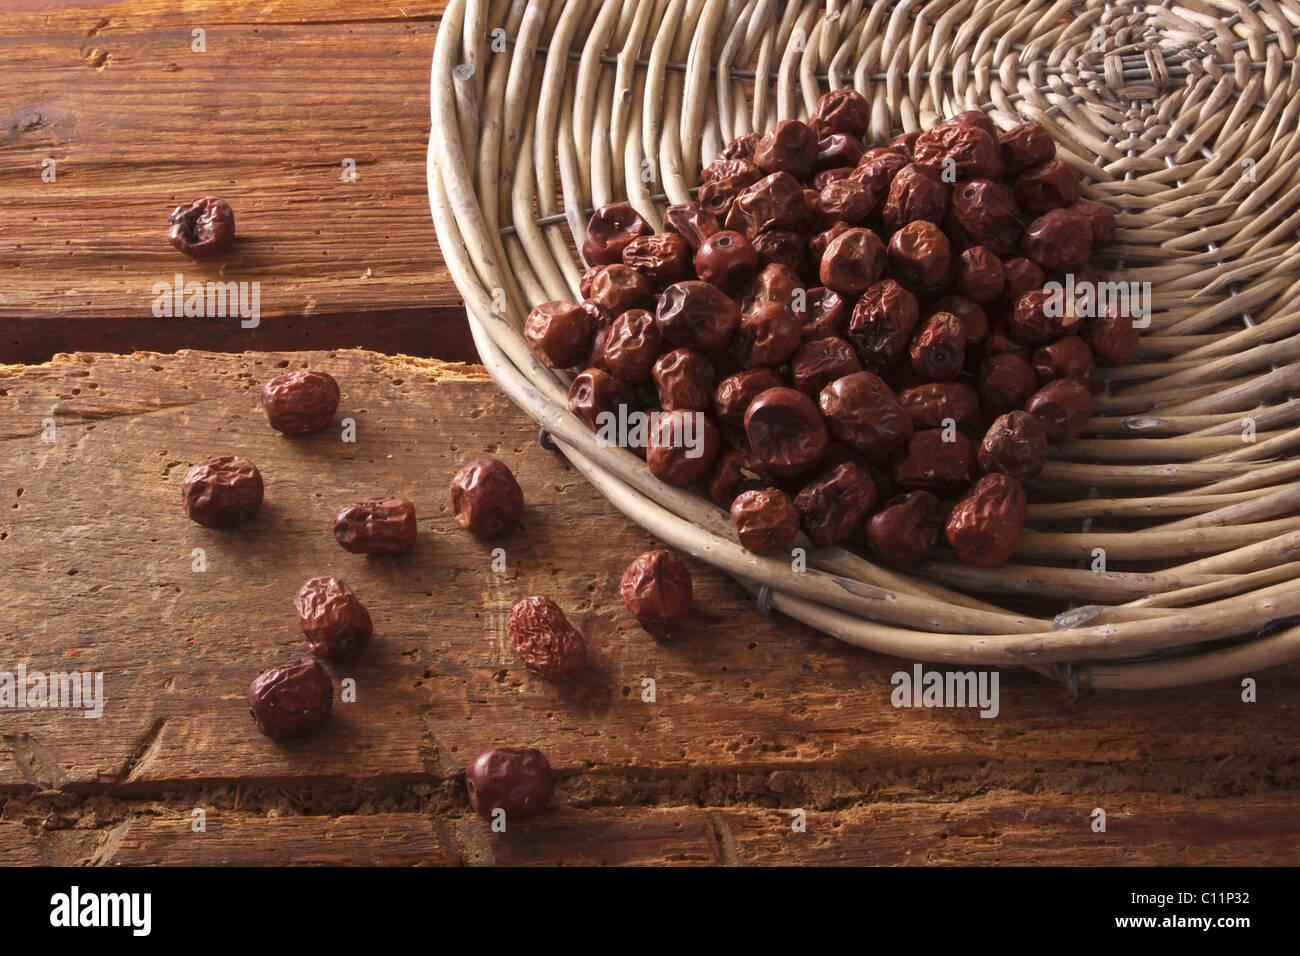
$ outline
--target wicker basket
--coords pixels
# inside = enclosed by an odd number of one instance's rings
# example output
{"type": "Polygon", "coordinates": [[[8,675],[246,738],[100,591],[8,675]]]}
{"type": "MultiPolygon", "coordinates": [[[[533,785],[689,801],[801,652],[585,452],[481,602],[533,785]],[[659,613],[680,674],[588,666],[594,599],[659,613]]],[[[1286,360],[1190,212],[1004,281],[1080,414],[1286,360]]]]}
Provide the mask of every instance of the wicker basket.
{"type": "Polygon", "coordinates": [[[1077,689],[1176,686],[1249,673],[1300,655],[1300,474],[1300,405],[1288,394],[1300,381],[1300,311],[1294,298],[1300,261],[1300,66],[1297,62],[1298,0],[1140,3],[940,0],[928,4],[746,0],[452,0],[441,24],[433,64],[429,191],[442,253],[463,296],[481,359],[501,388],[554,438],[562,452],[615,506],[667,544],[731,573],[769,607],[855,645],[912,660],[1031,668],[1077,689]],[[1084,197],[1110,204],[1118,215],[1118,240],[1108,251],[1131,280],[1152,283],[1152,317],[1135,363],[1104,372],[1090,430],[1054,456],[1031,492],[1030,526],[1009,566],[979,570],[943,556],[900,574],[840,548],[812,550],[806,572],[739,547],[728,515],[700,495],[661,484],[631,452],[603,446],[566,408],[567,378],[537,364],[518,331],[531,304],[576,297],[582,265],[573,250],[592,207],[626,198],[657,228],[666,204],[688,201],[695,171],[735,135],[808,113],[823,91],[851,85],[870,99],[876,142],[972,107],[985,108],[1002,128],[1028,119],[1044,124],[1085,180],[1084,197]],[[1028,597],[1055,602],[1048,614],[1024,612],[1028,597]]]}

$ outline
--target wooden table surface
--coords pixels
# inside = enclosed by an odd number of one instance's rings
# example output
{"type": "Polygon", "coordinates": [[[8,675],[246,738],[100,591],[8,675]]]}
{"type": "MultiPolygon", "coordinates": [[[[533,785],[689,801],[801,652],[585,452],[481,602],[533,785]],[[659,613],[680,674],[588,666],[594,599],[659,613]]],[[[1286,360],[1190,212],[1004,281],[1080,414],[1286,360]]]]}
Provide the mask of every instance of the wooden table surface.
{"type": "Polygon", "coordinates": [[[614,586],[624,565],[655,542],[598,498],[565,461],[538,446],[534,426],[474,367],[456,292],[438,258],[424,184],[429,61],[441,3],[78,3],[8,0],[0,6],[0,87],[7,91],[0,147],[0,362],[0,395],[0,603],[6,624],[0,670],[102,672],[107,703],[99,720],[68,709],[0,709],[0,863],[880,863],[1294,863],[1300,844],[1297,664],[1257,674],[1258,703],[1243,703],[1238,681],[1150,693],[1067,696],[1062,688],[1025,672],[1001,672],[1001,713],[891,707],[891,675],[912,665],[859,651],[781,618],[763,619],[739,585],[694,561],[698,611],[679,642],[655,643],[629,619],[614,586]],[[291,606],[300,581],[327,572],[347,578],[374,612],[377,637],[360,662],[330,672],[356,681],[357,701],[340,705],[322,735],[282,746],[256,734],[243,701],[249,679],[265,668],[305,652],[291,606]],[[228,197],[238,212],[241,240],[221,278],[261,282],[263,324],[153,317],[151,288],[179,270],[202,282],[219,270],[180,259],[165,242],[165,215],[175,203],[210,191],[228,197]],[[467,808],[463,767],[481,749],[503,743],[541,746],[560,775],[552,809],[495,834],[467,808]],[[446,481],[463,458],[495,453],[515,469],[529,497],[524,532],[506,542],[506,571],[492,571],[490,549],[459,530],[447,511],[446,481]],[[551,594],[587,636],[593,662],[576,687],[554,688],[519,666],[504,634],[505,615],[520,595],[551,594]],[[196,459],[237,451],[255,459],[267,477],[267,506],[250,528],[219,534],[190,523],[179,509],[180,477],[196,459]],[[336,430],[290,440],[266,427],[256,389],[280,369],[312,364],[338,376],[358,441],[344,444],[336,430]],[[346,502],[378,491],[410,496],[421,515],[418,547],[400,558],[369,559],[342,553],[329,534],[330,517],[346,502]],[[343,159],[356,159],[358,182],[342,181],[343,159]],[[191,52],[192,30],[206,31],[206,53],[191,52]],[[43,159],[55,159],[56,182],[41,181],[43,159]]]}

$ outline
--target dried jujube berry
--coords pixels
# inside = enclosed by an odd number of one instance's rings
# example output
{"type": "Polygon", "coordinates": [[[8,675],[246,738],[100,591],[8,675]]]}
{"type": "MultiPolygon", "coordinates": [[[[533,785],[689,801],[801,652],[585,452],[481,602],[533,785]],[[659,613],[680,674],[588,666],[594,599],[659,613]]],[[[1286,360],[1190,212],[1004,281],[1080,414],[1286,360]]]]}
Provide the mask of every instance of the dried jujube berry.
{"type": "Polygon", "coordinates": [[[719,353],[725,348],[740,319],[740,311],[735,301],[715,286],[699,280],[687,280],[668,287],[659,298],[656,315],[665,342],[675,347],[691,348],[711,354],[719,353]]]}
{"type": "Polygon", "coordinates": [[[1030,361],[1042,384],[1058,378],[1069,378],[1076,379],[1090,387],[1094,378],[1095,363],[1092,351],[1081,337],[1070,335],[1038,348],[1032,355],[1030,361]]]}
{"type": "Polygon", "coordinates": [[[840,221],[850,224],[860,223],[876,212],[879,205],[879,197],[870,187],[848,178],[842,178],[831,182],[817,191],[817,199],[811,205],[825,221],[840,221]]]}
{"type": "Polygon", "coordinates": [[[1010,336],[1024,345],[1036,347],[1078,332],[1083,324],[1072,303],[1061,294],[1038,289],[1027,292],[1019,297],[1007,317],[1007,331],[1010,336]]]}
{"type": "Polygon", "coordinates": [[[760,234],[750,243],[758,259],[760,268],[775,264],[781,265],[793,270],[801,267],[808,254],[808,235],[787,230],[772,230],[760,234]]]}
{"type": "Polygon", "coordinates": [[[655,316],[646,310],[632,309],[621,314],[614,320],[604,336],[602,350],[603,368],[619,380],[630,385],[640,385],[649,382],[654,364],[661,351],[662,336],[655,316]]]}
{"type": "Polygon", "coordinates": [[[737,198],[743,191],[763,178],[763,173],[749,161],[738,157],[734,158],[719,157],[705,169],[701,177],[701,186],[696,199],[702,210],[720,223],[724,222],[737,198]]]}
{"type": "Polygon", "coordinates": [[[659,395],[660,407],[667,412],[680,409],[704,412],[712,407],[714,395],[714,367],[702,353],[689,349],[677,349],[663,354],[654,364],[652,374],[659,395]]]}
{"type": "Polygon", "coordinates": [[[722,228],[716,216],[705,210],[696,202],[669,206],[665,212],[664,222],[665,230],[679,235],[685,240],[692,251],[697,250],[707,238],[722,228]]]}
{"type": "Polygon", "coordinates": [[[1028,259],[1018,256],[1005,259],[1003,263],[1004,284],[1001,300],[1009,305],[1014,303],[1024,293],[1038,289],[1043,286],[1046,277],[1041,268],[1028,259]]]}
{"type": "Polygon", "coordinates": [[[831,436],[868,457],[882,457],[906,441],[912,433],[911,423],[894,393],[882,379],[870,372],[864,371],[845,376],[830,383],[820,393],[819,406],[831,436]]]}
{"type": "Polygon", "coordinates": [[[1065,209],[1052,209],[1030,222],[1021,238],[1019,248],[1023,255],[1037,264],[1048,274],[1059,274],[1071,272],[1083,266],[1091,256],[1092,246],[1091,228],[1077,215],[1065,209]]]}
{"type": "Polygon", "coordinates": [[[512,609],[507,620],[507,631],[513,647],[527,668],[546,680],[557,683],[572,680],[581,670],[585,662],[586,650],[582,635],[570,624],[560,607],[551,599],[541,596],[529,596],[518,602],[512,609]]]}
{"type": "MultiPolygon", "coordinates": [[[[822,172],[833,170],[842,170],[845,177],[859,161],[863,152],[861,142],[855,137],[844,133],[832,132],[820,136],[818,141],[815,168],[822,172]]],[[[814,188],[821,188],[814,177],[814,188]]]]}
{"type": "Polygon", "coordinates": [[[1021,536],[1027,517],[1027,500],[1024,490],[1016,480],[1004,474],[995,474],[982,477],[954,507],[945,526],[946,539],[961,561],[980,567],[990,567],[1004,564],[1011,555],[1021,536]]]}
{"type": "Polygon", "coordinates": [[[965,358],[965,332],[959,320],[952,313],[938,312],[929,317],[919,326],[909,348],[912,369],[925,381],[948,381],[956,378],[961,371],[965,358]]]}
{"type": "Polygon", "coordinates": [[[1140,344],[1141,334],[1130,316],[1110,311],[1088,322],[1082,336],[1100,364],[1111,366],[1123,364],[1133,359],[1140,344]]]}
{"type": "Polygon", "coordinates": [[[762,489],[743,492],[735,498],[731,505],[730,510],[740,544],[751,552],[762,553],[775,549],[786,549],[793,543],[799,532],[799,513],[788,495],[777,489],[762,489]]]}
{"type": "Polygon", "coordinates": [[[1052,209],[1072,206],[1079,200],[1079,177],[1074,168],[1062,160],[1054,158],[1041,165],[1029,169],[1020,174],[1015,181],[1013,194],[1019,207],[1031,215],[1040,215],[1052,209]]]}
{"type": "Polygon", "coordinates": [[[815,168],[818,150],[818,135],[809,125],[797,120],[784,120],[779,122],[761,137],[754,150],[753,163],[760,169],[768,173],[785,172],[799,179],[809,178],[815,168]]]}
{"type": "Polygon", "coordinates": [[[922,135],[920,130],[902,133],[888,144],[887,148],[900,152],[906,157],[908,162],[911,162],[913,156],[916,140],[922,135]]]}
{"type": "Polygon", "coordinates": [[[1092,399],[1088,388],[1080,382],[1072,379],[1058,379],[1049,383],[1032,394],[1025,403],[1025,410],[1042,423],[1047,441],[1054,445],[1073,441],[1081,435],[1092,415],[1092,399]]]}
{"type": "Polygon", "coordinates": [[[549,301],[534,307],[527,316],[524,328],[524,337],[534,354],[547,367],[565,369],[580,365],[589,355],[595,331],[591,315],[575,303],[560,301],[549,301]]]}
{"type": "Polygon", "coordinates": [[[879,203],[883,204],[894,176],[911,161],[908,155],[894,149],[878,147],[866,151],[849,178],[861,183],[869,188],[879,203]]]}
{"type": "Polygon", "coordinates": [[[909,164],[901,169],[893,178],[882,214],[885,224],[892,232],[915,220],[925,220],[937,224],[943,221],[948,202],[948,189],[934,172],[916,164],[909,164]]]}
{"type": "Polygon", "coordinates": [[[979,397],[975,389],[964,382],[936,382],[906,388],[898,394],[899,402],[903,408],[914,430],[944,428],[951,424],[960,430],[970,430],[978,425],[980,416],[979,397]]]}
{"type": "Polygon", "coordinates": [[[890,464],[890,476],[895,488],[905,491],[926,490],[942,496],[959,490],[967,484],[973,475],[976,463],[976,453],[974,445],[963,433],[940,428],[914,432],[905,444],[892,454],[890,464]]]}
{"type": "Polygon", "coordinates": [[[1055,143],[1046,129],[1034,122],[1020,125],[1001,133],[998,138],[1000,155],[1005,176],[1013,177],[1028,169],[1045,163],[1055,156],[1055,143]]]}
{"type": "Polygon", "coordinates": [[[763,232],[778,229],[799,231],[806,226],[808,213],[806,196],[798,180],[787,172],[776,172],[741,190],[727,213],[725,223],[727,229],[739,232],[751,240],[763,232]]]}
{"type": "Polygon", "coordinates": [[[716,426],[701,413],[680,409],[664,413],[654,420],[651,426],[646,454],[647,465],[651,473],[666,484],[676,487],[684,487],[703,480],[709,475],[721,450],[721,437],[716,426]]]}
{"type": "Polygon", "coordinates": [[[755,367],[730,376],[718,384],[714,394],[714,407],[717,418],[725,424],[743,427],[745,414],[754,398],[768,389],[782,387],[784,382],[781,376],[775,369],[764,367],[755,367]]]}
{"type": "Polygon", "coordinates": [[[729,509],[736,497],[744,491],[759,490],[770,486],[771,482],[751,466],[747,454],[734,450],[727,450],[720,455],[707,484],[708,497],[720,507],[729,509]]]}
{"type": "Polygon", "coordinates": [[[744,429],[753,454],[762,465],[778,476],[789,476],[805,471],[818,464],[827,451],[829,441],[826,424],[813,401],[803,393],[787,387],[778,387],[761,392],[750,404],[745,414],[744,429]]]}
{"type": "Polygon", "coordinates": [[[654,300],[653,292],[648,280],[639,272],[619,262],[601,267],[591,280],[588,298],[615,316],[630,309],[650,307],[654,300]]]}
{"type": "Polygon", "coordinates": [[[369,612],[346,583],[336,577],[326,576],[311,579],[304,583],[295,596],[295,606],[300,626],[312,654],[332,660],[346,661],[355,658],[369,643],[373,634],[373,624],[369,612]]]}
{"type": "Polygon", "coordinates": [[[760,133],[750,132],[738,136],[727,144],[720,154],[720,158],[751,160],[755,149],[760,138],[760,133]]]}
{"type": "Polygon", "coordinates": [[[239,456],[218,456],[200,462],[188,470],[182,482],[183,505],[186,515],[200,525],[212,528],[230,528],[250,520],[259,510],[264,498],[264,486],[261,474],[250,459],[239,456]]]}
{"type": "Polygon", "coordinates": [[[587,263],[606,265],[621,263],[624,249],[637,237],[650,235],[653,231],[647,222],[628,203],[612,203],[597,209],[588,224],[582,247],[583,257],[587,263]]]}
{"type": "Polygon", "coordinates": [[[1025,227],[1024,217],[1016,206],[1011,192],[1001,184],[987,179],[974,179],[956,184],[951,197],[946,222],[949,232],[961,248],[983,244],[1000,256],[1008,255],[1016,250],[1025,227]]]}
{"type": "Polygon", "coordinates": [[[800,517],[800,525],[811,542],[818,547],[829,546],[856,536],[861,533],[865,519],[877,502],[879,493],[870,476],[856,463],[844,462],[831,469],[803,487],[793,500],[800,517]]]}
{"type": "Polygon", "coordinates": [[[212,258],[225,254],[233,245],[235,237],[235,218],[230,205],[220,198],[208,196],[175,208],[169,217],[169,241],[179,252],[196,259],[212,258]]]}
{"type": "Polygon", "coordinates": [[[996,179],[1003,173],[997,142],[985,130],[975,126],[949,121],[938,125],[918,137],[913,146],[913,162],[941,174],[951,167],[959,180],[982,179],[996,179]]]}
{"type": "Polygon", "coordinates": [[[1113,240],[1116,229],[1116,214],[1108,207],[1091,201],[1081,201],[1069,207],[1069,211],[1088,223],[1091,231],[1092,241],[1094,249],[1113,240]]]}
{"type": "Polygon", "coordinates": [[[1005,353],[988,358],[980,367],[978,385],[981,407],[986,417],[993,418],[1022,406],[1038,387],[1037,374],[1026,359],[1013,353],[1005,353]]]}
{"type": "Polygon", "coordinates": [[[955,278],[957,292],[980,304],[988,304],[999,298],[1005,286],[1005,278],[1003,264],[993,250],[981,245],[966,248],[958,258],[955,278]]]}
{"type": "Polygon", "coordinates": [[[889,499],[866,523],[866,538],[876,558],[887,565],[904,566],[918,562],[934,547],[943,531],[946,513],[941,501],[929,491],[916,491],[889,499]]]}
{"type": "Polygon", "coordinates": [[[987,114],[978,109],[972,109],[959,112],[948,119],[947,122],[960,125],[972,126],[985,132],[990,138],[996,142],[999,136],[999,131],[987,114]]]}
{"type": "Polygon", "coordinates": [[[985,309],[978,303],[962,295],[950,294],[934,300],[930,303],[930,314],[949,313],[957,319],[962,329],[966,354],[970,354],[986,341],[990,333],[989,321],[985,309]]]}
{"type": "Polygon", "coordinates": [[[319,728],[326,721],[331,711],[334,685],[325,669],[315,659],[296,659],[264,672],[251,682],[247,696],[250,711],[259,731],[272,739],[283,740],[302,736],[319,728]]]}
{"type": "Polygon", "coordinates": [[[893,279],[885,279],[870,286],[857,301],[849,322],[848,337],[865,362],[881,368],[888,366],[901,356],[909,343],[915,326],[919,319],[919,306],[915,296],[893,279]]]}
{"type": "Polygon", "coordinates": [[[887,251],[889,267],[892,273],[903,285],[916,290],[938,290],[948,281],[951,263],[951,249],[947,235],[936,224],[923,220],[913,220],[892,234],[887,251]]]}
{"type": "Polygon", "coordinates": [[[340,546],[350,553],[389,554],[407,550],[414,544],[417,536],[417,522],[415,508],[409,500],[399,497],[385,496],[364,499],[341,510],[334,521],[333,533],[340,546]]]}
{"type": "Polygon", "coordinates": [[[743,316],[733,338],[731,352],[737,363],[743,368],[758,366],[778,366],[787,360],[799,347],[803,341],[801,324],[792,311],[784,305],[770,302],[743,316]]]}
{"type": "Polygon", "coordinates": [[[1022,483],[1038,475],[1046,463],[1048,452],[1046,433],[1041,422],[1031,414],[1021,410],[1014,410],[997,418],[989,428],[981,443],[978,454],[979,469],[983,474],[1002,473],[1022,483]]]}
{"type": "Polygon", "coordinates": [[[285,434],[303,434],[318,431],[328,426],[337,410],[340,399],[340,391],[337,381],[326,372],[313,369],[299,369],[276,376],[265,383],[262,389],[262,401],[271,427],[285,434]]]}
{"type": "Polygon", "coordinates": [[[821,258],[819,275],[822,285],[846,296],[858,296],[881,277],[886,263],[886,251],[879,237],[872,230],[863,228],[850,228],[840,234],[830,242],[821,258]]]}
{"type": "Polygon", "coordinates": [[[489,456],[480,456],[467,462],[454,474],[450,487],[452,511],[457,523],[477,537],[490,540],[510,535],[517,530],[524,508],[524,497],[521,487],[508,466],[499,460],[489,456]]]}
{"type": "Polygon", "coordinates": [[[750,242],[739,233],[728,230],[720,230],[713,233],[701,243],[694,257],[694,267],[700,279],[729,293],[735,293],[759,271],[759,258],[750,242]]]}
{"type": "Polygon", "coordinates": [[[623,263],[644,275],[653,286],[665,286],[686,278],[690,275],[692,252],[685,239],[675,233],[665,232],[658,234],[638,237],[625,246],[622,253],[623,263]]]}
{"type": "Polygon", "coordinates": [[[479,755],[466,770],[466,787],[471,808],[485,819],[492,820],[497,810],[505,811],[506,819],[525,819],[535,816],[547,806],[554,790],[554,775],[549,763],[541,751],[530,747],[496,747],[479,755]]]}
{"type": "Polygon", "coordinates": [[[659,549],[643,553],[629,565],[622,576],[619,590],[627,608],[647,632],[659,639],[670,639],[689,615],[693,594],[691,575],[685,565],[670,551],[659,549]]]}
{"type": "Polygon", "coordinates": [[[845,88],[827,92],[821,96],[809,121],[811,126],[824,135],[832,133],[843,133],[861,139],[866,135],[870,119],[870,105],[863,95],[855,90],[845,88]]]}
{"type": "Polygon", "coordinates": [[[624,415],[637,409],[636,400],[631,388],[608,373],[598,368],[588,368],[575,377],[571,383],[568,395],[568,407],[594,431],[599,431],[605,420],[604,416],[611,415],[616,421],[620,416],[620,408],[625,409],[624,415]]]}
{"type": "Polygon", "coordinates": [[[805,310],[801,313],[795,312],[801,319],[801,331],[805,340],[830,337],[844,338],[852,312],[852,304],[850,300],[827,288],[818,286],[806,290],[804,300],[805,310]]]}
{"type": "Polygon", "coordinates": [[[810,340],[802,345],[793,356],[790,363],[790,376],[795,388],[813,398],[817,397],[825,386],[837,379],[863,370],[862,365],[851,345],[843,339],[834,335],[810,340]]]}

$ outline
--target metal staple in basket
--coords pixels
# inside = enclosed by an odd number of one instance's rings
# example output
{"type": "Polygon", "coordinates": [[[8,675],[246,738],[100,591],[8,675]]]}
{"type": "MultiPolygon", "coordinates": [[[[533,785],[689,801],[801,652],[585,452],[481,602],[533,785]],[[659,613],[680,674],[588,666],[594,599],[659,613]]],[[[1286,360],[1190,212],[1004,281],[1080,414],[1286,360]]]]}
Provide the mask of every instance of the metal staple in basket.
{"type": "Polygon", "coordinates": [[[1300,656],[1300,487],[1300,406],[1290,393],[1300,382],[1300,122],[1300,1],[1274,0],[1145,3],[940,0],[923,5],[842,0],[452,0],[439,27],[431,80],[430,202],[443,256],[463,297],[477,349],[495,381],[614,506],[667,544],[728,572],[774,610],[863,648],[912,660],[1029,668],[1079,689],[1171,687],[1249,673],[1300,656]],[[659,483],[635,454],[603,445],[567,408],[567,377],[537,363],[519,331],[530,306],[549,299],[576,299],[582,265],[576,255],[591,208],[625,199],[658,229],[666,204],[688,201],[696,171],[735,136],[809,113],[823,91],[857,88],[872,103],[875,144],[969,108],[984,108],[1001,129],[1031,120],[1045,125],[1084,180],[1084,197],[1112,206],[1120,229],[1112,247],[1127,280],[1151,283],[1151,320],[1134,363],[1101,371],[1094,418],[1082,439],[1059,449],[1031,490],[1030,526],[1007,566],[983,570],[940,557],[904,571],[881,567],[844,548],[812,549],[802,573],[786,559],[752,554],[738,545],[729,516],[702,496],[659,483]],[[1053,619],[1017,612],[985,599],[1055,598],[1065,610],[1053,619]],[[1110,570],[1093,570],[1099,552],[1110,570]]]}

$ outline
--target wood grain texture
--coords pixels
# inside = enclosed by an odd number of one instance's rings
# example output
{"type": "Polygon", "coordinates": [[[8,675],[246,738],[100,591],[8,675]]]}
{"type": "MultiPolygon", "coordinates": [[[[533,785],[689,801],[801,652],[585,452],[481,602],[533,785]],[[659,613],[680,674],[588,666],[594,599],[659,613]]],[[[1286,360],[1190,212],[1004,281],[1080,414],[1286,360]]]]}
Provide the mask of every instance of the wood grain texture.
{"type": "Polygon", "coordinates": [[[459,297],[439,258],[425,187],[429,66],[440,3],[360,3],[329,7],[305,2],[172,4],[149,0],[143,3],[10,5],[0,20],[0,199],[0,361],[39,361],[58,351],[205,348],[230,351],[361,346],[462,360],[473,356],[459,297]],[[238,318],[179,319],[153,316],[154,288],[180,271],[188,281],[260,282],[261,325],[243,329],[238,318]],[[236,210],[239,241],[224,262],[195,263],[174,252],[166,241],[166,218],[173,206],[205,194],[221,194],[236,210]],[[206,53],[190,49],[194,29],[206,31],[206,53]],[[354,159],[359,179],[343,182],[343,159],[354,159]],[[53,158],[58,180],[42,182],[42,162],[53,158]]]}
{"type": "MultiPolygon", "coordinates": [[[[77,711],[0,709],[0,823],[53,816],[64,827],[99,800],[116,810],[97,810],[91,830],[129,820],[171,793],[185,807],[190,795],[239,787],[242,798],[212,798],[230,812],[256,815],[294,794],[293,813],[355,814],[364,805],[439,818],[464,817],[462,767],[484,747],[513,743],[541,746],[559,774],[556,812],[599,812],[582,820],[672,808],[766,814],[799,806],[819,812],[888,807],[904,817],[920,802],[961,801],[995,790],[1005,812],[1024,812],[1052,793],[1106,802],[1133,794],[1178,793],[1210,808],[1227,795],[1294,814],[1299,781],[1295,730],[1299,666],[1258,674],[1260,703],[1242,704],[1236,681],[1170,692],[1086,696],[1072,703],[1059,686],[1027,673],[1001,672],[1001,714],[984,720],[973,710],[901,710],[890,705],[891,675],[909,665],[852,649],[778,617],[764,621],[740,586],[695,561],[696,611],[688,632],[670,645],[652,641],[626,614],[615,582],[630,559],[655,543],[596,497],[564,460],[539,448],[535,429],[475,367],[360,352],[66,356],[42,366],[0,368],[0,598],[9,627],[1,669],[103,671],[107,701],[102,719],[85,719],[77,711]],[[350,582],[376,618],[376,640],[354,666],[327,665],[335,678],[356,680],[358,700],[340,705],[322,735],[279,746],[255,733],[243,701],[249,680],[265,668],[305,653],[291,598],[303,579],[334,573],[350,582]],[[456,527],[447,507],[447,480],[465,458],[497,454],[516,471],[529,499],[522,533],[504,542],[508,570],[492,573],[490,549],[456,527]],[[587,636],[592,665],[574,687],[552,687],[525,670],[513,655],[503,625],[510,606],[529,592],[557,599],[587,636]],[[192,462],[225,452],[249,455],[265,473],[267,500],[259,519],[234,533],[203,530],[180,507],[180,481],[192,462]],[[270,430],[258,405],[263,380],[285,368],[312,365],[332,372],[343,385],[341,415],[357,421],[357,442],[345,445],[337,429],[292,439],[270,430]],[[406,556],[366,559],[340,550],[329,532],[335,511],[362,496],[386,491],[411,497],[420,516],[420,541],[406,556]],[[206,551],[207,571],[192,571],[193,548],[206,551]],[[641,700],[644,678],[654,678],[657,700],[641,700]],[[55,425],[54,442],[41,441],[43,423],[55,425]]],[[[609,849],[691,863],[714,823],[655,824],[641,849],[609,849]]],[[[498,862],[576,860],[603,840],[572,835],[494,855],[498,862]]],[[[864,852],[847,846],[822,855],[828,860],[864,852]]]]}
{"type": "Polygon", "coordinates": [[[287,861],[302,865],[453,865],[458,861],[440,841],[432,821],[407,814],[379,814],[344,817],[225,818],[215,814],[206,817],[204,832],[193,832],[191,816],[139,819],[126,824],[101,848],[93,863],[116,866],[177,865],[246,866],[282,865],[287,861]]]}

